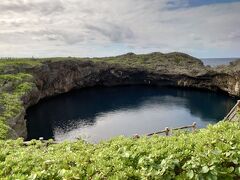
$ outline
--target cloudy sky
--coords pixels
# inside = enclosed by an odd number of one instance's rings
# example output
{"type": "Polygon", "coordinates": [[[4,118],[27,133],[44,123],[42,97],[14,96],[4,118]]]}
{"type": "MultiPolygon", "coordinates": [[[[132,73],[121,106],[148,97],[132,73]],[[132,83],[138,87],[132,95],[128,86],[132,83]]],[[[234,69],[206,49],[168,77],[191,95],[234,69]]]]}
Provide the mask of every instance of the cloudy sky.
{"type": "Polygon", "coordinates": [[[240,57],[240,0],[130,0],[0,0],[0,57],[7,57],[12,56],[23,57],[78,56],[106,56],[122,54],[127,52],[144,53],[156,51],[164,52],[179,51],[187,53],[197,57],[240,57]]]}

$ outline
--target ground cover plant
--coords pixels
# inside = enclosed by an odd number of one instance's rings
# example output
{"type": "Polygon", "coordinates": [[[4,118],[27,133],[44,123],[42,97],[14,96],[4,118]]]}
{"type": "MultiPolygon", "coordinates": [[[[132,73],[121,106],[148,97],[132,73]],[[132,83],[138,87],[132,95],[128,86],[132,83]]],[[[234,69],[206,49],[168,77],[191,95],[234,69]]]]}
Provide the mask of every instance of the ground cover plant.
{"type": "Polygon", "coordinates": [[[160,136],[144,137],[137,139],[123,137],[119,137],[107,142],[103,142],[95,145],[86,143],[80,140],[76,142],[67,142],[58,144],[44,143],[37,141],[32,141],[30,145],[25,145],[21,139],[15,140],[0,141],[0,177],[3,179],[236,179],[240,178],[240,127],[239,123],[222,122],[215,125],[210,125],[208,128],[199,130],[194,133],[185,133],[177,136],[167,137],[160,136]]]}

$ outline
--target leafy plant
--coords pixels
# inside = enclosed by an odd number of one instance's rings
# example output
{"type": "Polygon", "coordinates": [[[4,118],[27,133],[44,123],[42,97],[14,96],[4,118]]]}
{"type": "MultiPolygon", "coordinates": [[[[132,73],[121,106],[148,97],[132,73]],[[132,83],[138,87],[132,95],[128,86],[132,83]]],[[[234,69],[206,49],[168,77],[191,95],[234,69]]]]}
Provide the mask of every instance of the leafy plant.
{"type": "Polygon", "coordinates": [[[215,125],[210,125],[207,129],[202,129],[195,133],[184,133],[177,136],[165,137],[156,135],[152,137],[142,137],[136,140],[132,138],[120,137],[104,142],[97,144],[89,144],[81,140],[76,142],[66,142],[58,144],[44,143],[34,140],[29,145],[25,145],[22,139],[15,140],[0,141],[0,178],[25,179],[236,179],[240,178],[240,127],[239,123],[222,122],[215,125]]]}

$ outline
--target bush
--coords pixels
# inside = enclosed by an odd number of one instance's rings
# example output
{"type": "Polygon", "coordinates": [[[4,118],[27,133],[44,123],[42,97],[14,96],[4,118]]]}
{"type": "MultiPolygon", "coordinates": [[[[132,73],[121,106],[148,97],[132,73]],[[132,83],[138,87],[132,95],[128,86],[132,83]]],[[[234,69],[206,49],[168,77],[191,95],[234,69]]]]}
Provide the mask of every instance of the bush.
{"type": "Polygon", "coordinates": [[[8,127],[7,122],[8,120],[17,116],[23,109],[23,107],[21,99],[24,95],[31,91],[34,86],[35,88],[35,84],[33,82],[33,76],[29,74],[25,73],[18,73],[16,74],[0,74],[0,139],[6,139],[8,135],[8,129],[9,131],[10,127],[8,127]]]}
{"type": "Polygon", "coordinates": [[[67,142],[58,144],[42,143],[36,140],[31,141],[31,145],[26,146],[21,139],[17,140],[0,141],[0,178],[25,179],[236,179],[240,178],[240,127],[239,123],[222,122],[216,125],[210,125],[207,129],[202,129],[195,133],[182,134],[178,136],[167,137],[157,136],[157,135],[150,138],[144,137],[136,140],[131,138],[119,137],[107,142],[103,142],[95,145],[89,144],[83,141],[78,141],[73,143],[67,142]]]}

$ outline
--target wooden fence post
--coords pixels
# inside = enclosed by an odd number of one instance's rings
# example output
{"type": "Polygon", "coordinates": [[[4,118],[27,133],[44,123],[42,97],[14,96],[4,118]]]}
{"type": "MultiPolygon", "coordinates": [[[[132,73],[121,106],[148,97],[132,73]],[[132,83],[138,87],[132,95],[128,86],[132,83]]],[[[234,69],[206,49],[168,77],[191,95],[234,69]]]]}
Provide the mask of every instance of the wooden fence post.
{"type": "Polygon", "coordinates": [[[39,139],[43,144],[44,139],[45,138],[41,137],[39,139]]]}
{"type": "Polygon", "coordinates": [[[166,136],[169,136],[169,132],[170,130],[167,126],[165,129],[166,136]]]}
{"type": "Polygon", "coordinates": [[[139,139],[141,137],[137,134],[136,134],[132,137],[135,139],[139,139]]]}
{"type": "Polygon", "coordinates": [[[192,127],[192,131],[195,132],[197,127],[196,126],[196,122],[193,122],[192,127]]]}

